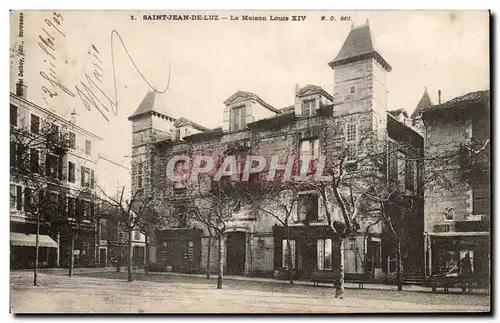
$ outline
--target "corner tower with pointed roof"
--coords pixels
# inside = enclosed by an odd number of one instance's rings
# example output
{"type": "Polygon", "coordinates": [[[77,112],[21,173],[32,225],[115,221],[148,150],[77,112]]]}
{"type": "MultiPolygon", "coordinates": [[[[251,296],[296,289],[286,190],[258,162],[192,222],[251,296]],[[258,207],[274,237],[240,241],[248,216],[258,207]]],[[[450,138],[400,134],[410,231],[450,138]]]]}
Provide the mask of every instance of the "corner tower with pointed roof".
{"type": "Polygon", "coordinates": [[[150,164],[151,159],[149,155],[148,143],[171,138],[172,131],[175,120],[170,112],[160,105],[157,93],[153,91],[149,91],[144,98],[135,111],[128,119],[132,124],[132,153],[131,157],[132,181],[132,197],[138,190],[142,190],[150,179],[150,164]]]}
{"type": "MultiPolygon", "coordinates": [[[[334,110],[336,114],[341,115],[368,112],[372,112],[380,118],[385,120],[387,108],[386,74],[391,71],[391,67],[376,48],[369,24],[368,19],[365,24],[357,26],[352,25],[351,29],[340,50],[337,55],[328,65],[334,70],[334,110]]],[[[384,124],[384,122],[375,121],[376,124],[384,124]]]]}
{"type": "Polygon", "coordinates": [[[418,130],[423,133],[424,131],[424,125],[422,119],[422,112],[433,105],[427,90],[427,87],[425,87],[424,92],[419,102],[416,107],[411,116],[412,122],[412,126],[414,126],[418,130]]]}

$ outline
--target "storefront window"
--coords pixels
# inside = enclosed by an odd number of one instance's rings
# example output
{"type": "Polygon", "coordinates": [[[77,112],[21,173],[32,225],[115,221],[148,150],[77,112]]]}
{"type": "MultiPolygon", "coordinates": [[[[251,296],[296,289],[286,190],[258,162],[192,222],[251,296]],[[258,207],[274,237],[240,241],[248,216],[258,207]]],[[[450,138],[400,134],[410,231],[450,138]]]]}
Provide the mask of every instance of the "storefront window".
{"type": "Polygon", "coordinates": [[[318,270],[332,270],[332,240],[330,239],[321,239],[317,241],[317,254],[318,266],[318,270]]]}

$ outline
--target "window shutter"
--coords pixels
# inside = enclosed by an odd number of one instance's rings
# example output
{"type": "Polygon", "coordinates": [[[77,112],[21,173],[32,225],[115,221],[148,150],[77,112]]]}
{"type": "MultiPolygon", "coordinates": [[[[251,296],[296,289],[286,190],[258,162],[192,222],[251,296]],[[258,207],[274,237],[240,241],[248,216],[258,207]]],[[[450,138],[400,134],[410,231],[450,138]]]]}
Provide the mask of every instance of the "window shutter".
{"type": "Polygon", "coordinates": [[[58,157],[58,179],[61,180],[62,180],[65,173],[64,171],[64,167],[65,163],[64,164],[63,159],[62,157],[58,157]]]}
{"type": "Polygon", "coordinates": [[[326,211],[324,207],[323,198],[321,195],[318,195],[318,221],[320,222],[324,222],[326,219],[326,215],[325,213],[326,211]]]}
{"type": "Polygon", "coordinates": [[[94,170],[91,170],[91,188],[94,189],[95,187],[95,175],[94,170]]]}
{"type": "Polygon", "coordinates": [[[16,159],[17,156],[16,147],[17,146],[15,142],[11,141],[10,144],[10,165],[11,167],[15,167],[17,166],[16,159]]]}
{"type": "Polygon", "coordinates": [[[25,193],[24,208],[27,212],[28,211],[30,210],[31,192],[31,189],[26,187],[25,189],[25,193]]]}
{"type": "Polygon", "coordinates": [[[473,214],[490,214],[490,191],[488,182],[482,182],[472,186],[473,192],[473,214]]]}
{"type": "Polygon", "coordinates": [[[21,210],[22,208],[22,188],[21,186],[17,186],[16,189],[16,200],[17,198],[16,208],[17,210],[21,210]]]}
{"type": "Polygon", "coordinates": [[[223,117],[222,130],[225,131],[229,131],[230,129],[230,108],[226,106],[223,111],[223,117]]]}

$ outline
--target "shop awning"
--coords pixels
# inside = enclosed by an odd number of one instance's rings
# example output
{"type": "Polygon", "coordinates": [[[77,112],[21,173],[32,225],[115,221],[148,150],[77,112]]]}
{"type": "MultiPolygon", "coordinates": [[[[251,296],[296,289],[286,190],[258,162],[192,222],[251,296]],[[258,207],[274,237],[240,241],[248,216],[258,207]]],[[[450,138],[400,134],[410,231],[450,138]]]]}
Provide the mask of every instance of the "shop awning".
{"type": "MultiPolygon", "coordinates": [[[[36,247],[36,234],[30,234],[10,232],[10,244],[15,246],[19,246],[36,247]]],[[[48,235],[39,235],[39,247],[57,248],[58,246],[56,242],[48,235]]]]}

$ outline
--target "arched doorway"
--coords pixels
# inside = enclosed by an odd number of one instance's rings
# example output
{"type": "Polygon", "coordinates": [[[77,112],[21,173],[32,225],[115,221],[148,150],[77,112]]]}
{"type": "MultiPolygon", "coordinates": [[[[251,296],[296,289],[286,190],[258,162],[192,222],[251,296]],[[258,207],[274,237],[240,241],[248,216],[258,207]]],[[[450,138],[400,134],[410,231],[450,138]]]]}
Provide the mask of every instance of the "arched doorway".
{"type": "Polygon", "coordinates": [[[226,271],[228,275],[243,275],[245,270],[246,248],[246,236],[244,232],[231,232],[227,233],[226,246],[226,256],[226,271]]]}

